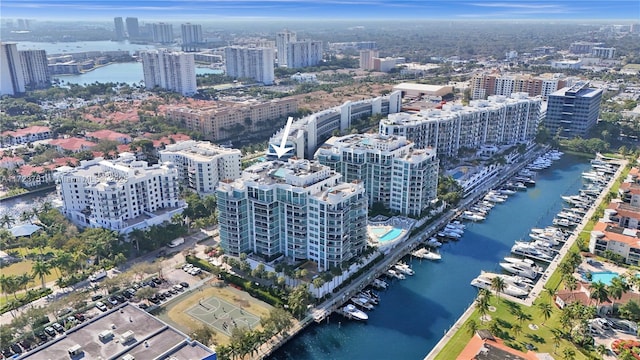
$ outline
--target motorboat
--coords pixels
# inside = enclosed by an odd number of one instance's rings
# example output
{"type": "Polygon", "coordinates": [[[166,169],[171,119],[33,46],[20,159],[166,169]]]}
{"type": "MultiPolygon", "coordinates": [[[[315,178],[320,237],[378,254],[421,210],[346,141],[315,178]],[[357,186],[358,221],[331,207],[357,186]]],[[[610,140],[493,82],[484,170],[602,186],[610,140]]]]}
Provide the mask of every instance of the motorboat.
{"type": "Polygon", "coordinates": [[[374,305],[378,305],[379,303],[379,299],[376,297],[374,297],[364,292],[361,292],[356,295],[356,296],[362,299],[366,299],[369,304],[374,305]]]}
{"type": "Polygon", "coordinates": [[[464,230],[458,227],[447,224],[444,229],[446,231],[448,231],[460,234],[461,236],[464,232],[464,230]]]}
{"type": "MultiPolygon", "coordinates": [[[[505,283],[504,289],[501,292],[508,295],[516,297],[522,297],[528,295],[528,291],[517,287],[511,284],[505,283]]],[[[482,275],[480,275],[471,281],[471,285],[480,288],[488,290],[493,290],[492,283],[491,279],[482,275]]]]}
{"type": "Polygon", "coordinates": [[[442,243],[437,240],[438,239],[431,237],[426,243],[426,245],[432,247],[436,248],[442,246],[442,243]]]}
{"type": "Polygon", "coordinates": [[[587,205],[588,207],[589,203],[589,200],[579,195],[564,195],[560,197],[566,202],[577,206],[587,205]]]}
{"type": "Polygon", "coordinates": [[[453,232],[444,230],[442,231],[437,233],[437,236],[444,238],[459,239],[462,235],[456,232],[453,232]]]}
{"type": "Polygon", "coordinates": [[[488,272],[482,271],[481,274],[483,276],[491,279],[495,277],[501,278],[504,282],[515,286],[522,289],[529,291],[533,288],[534,284],[531,279],[516,275],[511,275],[495,273],[488,272]]]}
{"type": "Polygon", "coordinates": [[[553,225],[569,228],[569,227],[573,227],[577,225],[576,223],[565,218],[554,218],[553,221],[553,225]]]}
{"type": "Polygon", "coordinates": [[[470,211],[466,211],[462,214],[462,218],[467,220],[474,221],[480,221],[485,220],[485,217],[479,214],[470,211]]]}
{"type": "Polygon", "coordinates": [[[498,190],[501,194],[507,195],[511,195],[516,194],[516,191],[506,188],[502,188],[498,190]]]}
{"type": "Polygon", "coordinates": [[[396,278],[402,280],[406,279],[406,277],[401,273],[399,273],[392,269],[387,270],[387,272],[388,276],[396,278]]]}
{"type": "Polygon", "coordinates": [[[395,270],[403,274],[409,275],[413,275],[416,273],[406,264],[401,262],[394,265],[395,270]]]}
{"type": "Polygon", "coordinates": [[[505,270],[513,274],[531,279],[535,279],[538,275],[538,271],[533,267],[522,262],[516,263],[510,262],[500,262],[499,265],[505,270]]]}
{"type": "Polygon", "coordinates": [[[512,246],[511,252],[518,255],[527,256],[540,259],[542,260],[549,261],[553,258],[530,243],[519,242],[512,246]]]}
{"type": "Polygon", "coordinates": [[[496,203],[502,203],[506,201],[506,198],[504,197],[493,194],[488,194],[484,196],[484,200],[496,203]]]}
{"type": "Polygon", "coordinates": [[[381,289],[387,289],[388,285],[385,281],[377,278],[373,281],[372,285],[374,288],[381,289]]]}
{"type": "Polygon", "coordinates": [[[356,307],[355,305],[351,304],[347,304],[342,310],[347,317],[350,318],[358,320],[368,320],[368,315],[364,312],[356,307]]]}
{"type": "Polygon", "coordinates": [[[370,303],[369,303],[368,299],[357,295],[350,299],[352,303],[363,308],[367,310],[371,310],[374,309],[374,305],[370,303]]]}
{"type": "Polygon", "coordinates": [[[455,226],[456,227],[464,230],[466,227],[467,226],[463,223],[457,220],[455,220],[451,222],[447,225],[455,226]]]}
{"type": "Polygon", "coordinates": [[[428,251],[423,254],[422,258],[429,260],[437,261],[442,259],[442,258],[441,254],[435,252],[429,251],[428,251]]]}
{"type": "Polygon", "coordinates": [[[576,223],[580,223],[578,222],[582,221],[582,216],[575,214],[571,212],[566,211],[562,211],[557,214],[558,219],[559,218],[564,218],[570,221],[576,223]]]}
{"type": "Polygon", "coordinates": [[[514,188],[519,191],[523,191],[527,190],[527,188],[525,184],[521,182],[517,182],[513,184],[513,186],[514,188]]]}
{"type": "Polygon", "coordinates": [[[530,233],[529,236],[534,240],[539,241],[543,241],[555,246],[560,244],[560,241],[564,241],[564,238],[560,239],[556,237],[550,235],[535,233],[530,233]]]}

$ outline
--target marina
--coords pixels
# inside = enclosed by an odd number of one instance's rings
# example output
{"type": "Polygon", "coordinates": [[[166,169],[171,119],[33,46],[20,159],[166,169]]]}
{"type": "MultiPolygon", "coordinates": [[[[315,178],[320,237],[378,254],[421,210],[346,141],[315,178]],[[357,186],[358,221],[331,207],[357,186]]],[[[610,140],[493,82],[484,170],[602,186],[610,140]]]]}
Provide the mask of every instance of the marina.
{"type": "MultiPolygon", "coordinates": [[[[563,156],[556,164],[536,175],[536,187],[530,187],[511,196],[507,202],[492,207],[488,204],[478,203],[488,209],[485,222],[468,222],[462,236],[456,237],[459,241],[443,242],[439,252],[443,259],[438,262],[414,260],[406,261],[416,274],[403,280],[389,279],[388,288],[380,293],[381,302],[370,315],[366,323],[353,321],[343,322],[332,316],[322,323],[312,325],[272,355],[272,359],[323,359],[328,357],[338,359],[365,358],[423,358],[475,298],[477,290],[468,285],[482,270],[501,273],[499,264],[504,256],[508,256],[515,239],[520,239],[532,232],[532,228],[543,229],[551,224],[553,218],[565,205],[560,195],[577,193],[582,187],[581,173],[589,168],[589,163],[579,157],[563,156]],[[377,337],[383,337],[394,344],[394,351],[378,345],[377,337]],[[513,221],[514,209],[518,209],[518,221],[513,221]]],[[[450,228],[446,236],[455,237],[450,228]]],[[[444,226],[440,233],[444,235],[444,226]]]]}

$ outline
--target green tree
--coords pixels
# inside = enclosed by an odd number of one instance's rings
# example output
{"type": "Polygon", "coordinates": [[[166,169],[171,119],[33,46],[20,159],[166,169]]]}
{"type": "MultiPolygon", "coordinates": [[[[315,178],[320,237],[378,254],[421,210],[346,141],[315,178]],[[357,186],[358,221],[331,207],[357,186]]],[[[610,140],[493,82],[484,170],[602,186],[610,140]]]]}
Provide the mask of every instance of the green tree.
{"type": "Polygon", "coordinates": [[[565,348],[563,351],[563,359],[566,360],[574,360],[576,355],[575,350],[574,350],[571,348],[565,348]]]}
{"type": "Polygon", "coordinates": [[[208,326],[203,324],[195,330],[192,334],[192,338],[197,341],[205,345],[206,346],[210,346],[214,343],[214,339],[215,331],[208,326]]]}
{"type": "Polygon", "coordinates": [[[289,295],[287,303],[291,312],[295,316],[300,319],[306,314],[307,308],[311,301],[311,296],[308,290],[308,285],[304,284],[300,284],[293,289],[289,295]]]}
{"type": "Polygon", "coordinates": [[[606,285],[600,281],[598,281],[594,283],[591,283],[590,290],[590,299],[592,299],[596,301],[596,305],[599,305],[601,303],[609,300],[608,296],[609,296],[606,285]]]}
{"type": "Polygon", "coordinates": [[[544,319],[542,325],[550,318],[553,312],[553,310],[552,306],[548,303],[544,302],[540,302],[537,306],[540,312],[540,313],[544,319]]]}
{"type": "Polygon", "coordinates": [[[630,285],[621,277],[617,276],[612,279],[610,284],[607,288],[609,294],[615,299],[621,299],[623,294],[630,290],[630,285]]]}
{"type": "Polygon", "coordinates": [[[46,261],[40,260],[38,260],[33,263],[32,269],[32,273],[35,278],[40,278],[42,285],[43,290],[46,286],[45,281],[45,276],[50,275],[52,267],[50,263],[46,261]]]}
{"type": "Polygon", "coordinates": [[[514,324],[511,329],[511,330],[515,336],[515,337],[519,336],[522,332],[522,326],[519,324],[514,324]]]}
{"type": "Polygon", "coordinates": [[[475,334],[479,327],[478,328],[478,323],[473,319],[471,319],[467,322],[466,327],[466,328],[469,334],[473,336],[475,334]]]}
{"type": "Polygon", "coordinates": [[[501,294],[505,289],[506,287],[507,286],[503,278],[497,276],[491,279],[491,287],[496,293],[498,297],[499,299],[501,294]]]}

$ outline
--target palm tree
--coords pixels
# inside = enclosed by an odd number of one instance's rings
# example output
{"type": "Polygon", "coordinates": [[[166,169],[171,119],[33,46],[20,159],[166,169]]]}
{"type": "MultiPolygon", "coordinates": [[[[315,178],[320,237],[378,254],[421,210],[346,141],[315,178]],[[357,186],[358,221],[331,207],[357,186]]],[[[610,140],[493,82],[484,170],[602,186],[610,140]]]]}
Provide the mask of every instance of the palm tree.
{"type": "Polygon", "coordinates": [[[491,287],[496,293],[498,297],[499,298],[500,298],[500,294],[503,292],[506,287],[506,285],[503,278],[497,276],[491,279],[491,287]]]}
{"type": "Polygon", "coordinates": [[[523,329],[522,330],[522,326],[519,324],[514,324],[511,330],[513,330],[512,331],[516,337],[520,335],[518,334],[521,334],[523,329]]]}
{"type": "Polygon", "coordinates": [[[599,344],[596,348],[596,352],[604,358],[604,355],[607,354],[607,347],[603,344],[599,344]]]}
{"type": "Polygon", "coordinates": [[[630,290],[630,285],[623,278],[619,277],[614,277],[611,282],[607,289],[610,295],[615,299],[621,299],[623,294],[630,290]]]}
{"type": "Polygon", "coordinates": [[[14,223],[15,225],[15,219],[9,214],[7,214],[5,213],[0,220],[0,224],[5,227],[7,228],[11,228],[14,223]]]}
{"type": "Polygon", "coordinates": [[[553,336],[552,341],[553,341],[554,349],[554,353],[555,355],[556,351],[562,340],[562,336],[563,336],[561,331],[557,329],[554,329],[552,332],[553,336]]]}
{"type": "Polygon", "coordinates": [[[566,360],[574,360],[576,355],[574,350],[571,348],[565,348],[563,351],[563,359],[566,360]]]}
{"type": "Polygon", "coordinates": [[[21,273],[23,274],[17,276],[16,280],[18,283],[19,288],[24,288],[25,292],[29,289],[28,288],[29,283],[33,280],[33,276],[27,273],[21,273]]]}
{"type": "Polygon", "coordinates": [[[550,318],[553,312],[553,309],[551,305],[547,303],[543,302],[542,302],[537,305],[537,306],[540,311],[540,312],[544,319],[542,325],[550,318]]]}
{"type": "Polygon", "coordinates": [[[519,321],[521,325],[524,321],[529,319],[529,315],[522,311],[523,310],[518,310],[516,314],[515,314],[518,321],[519,321]]]}
{"type": "Polygon", "coordinates": [[[468,329],[469,334],[473,336],[478,329],[479,328],[477,323],[474,319],[470,319],[467,323],[466,325],[467,331],[468,329]]]}
{"type": "Polygon", "coordinates": [[[557,290],[549,287],[544,286],[546,287],[544,289],[545,291],[549,297],[550,304],[554,302],[554,297],[557,293],[557,290]]]}
{"type": "Polygon", "coordinates": [[[598,305],[603,302],[609,300],[608,297],[608,293],[606,285],[600,281],[598,281],[594,283],[591,283],[590,290],[590,299],[592,299],[596,300],[596,305],[598,305]]]}
{"type": "Polygon", "coordinates": [[[34,277],[39,278],[40,278],[42,284],[42,288],[44,289],[46,284],[45,283],[45,276],[50,275],[51,273],[51,265],[48,261],[38,260],[33,264],[32,269],[32,273],[34,277]]]}
{"type": "Polygon", "coordinates": [[[316,296],[318,298],[320,298],[320,289],[323,284],[324,284],[324,279],[321,277],[319,276],[315,278],[312,281],[313,286],[315,287],[317,291],[316,296]]]}

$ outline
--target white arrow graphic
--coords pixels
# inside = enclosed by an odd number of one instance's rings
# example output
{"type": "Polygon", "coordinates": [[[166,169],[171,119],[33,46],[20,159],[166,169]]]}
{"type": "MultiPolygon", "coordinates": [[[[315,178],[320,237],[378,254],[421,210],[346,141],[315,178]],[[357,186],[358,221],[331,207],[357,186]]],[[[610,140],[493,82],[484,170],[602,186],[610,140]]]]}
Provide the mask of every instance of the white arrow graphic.
{"type": "Polygon", "coordinates": [[[293,119],[292,117],[288,117],[288,118],[284,131],[280,145],[273,145],[273,147],[279,159],[290,150],[294,149],[292,148],[294,147],[286,147],[286,144],[293,119]]]}

